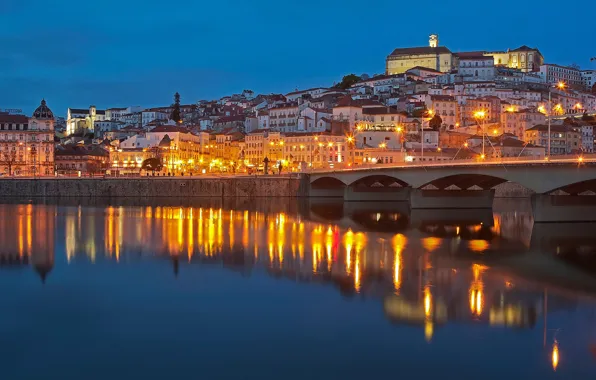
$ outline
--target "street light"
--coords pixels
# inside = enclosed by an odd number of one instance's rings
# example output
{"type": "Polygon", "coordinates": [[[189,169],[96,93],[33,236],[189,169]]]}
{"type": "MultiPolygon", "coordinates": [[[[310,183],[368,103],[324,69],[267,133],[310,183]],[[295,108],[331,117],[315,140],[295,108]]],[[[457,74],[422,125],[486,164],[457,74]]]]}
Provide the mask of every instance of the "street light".
{"type": "Polygon", "coordinates": [[[561,81],[554,86],[549,86],[549,93],[548,91],[549,99],[549,107],[547,115],[548,119],[548,130],[547,155],[548,159],[550,159],[551,153],[551,115],[553,110],[552,105],[552,88],[555,87],[562,90],[565,89],[566,85],[565,82],[561,81]]]}

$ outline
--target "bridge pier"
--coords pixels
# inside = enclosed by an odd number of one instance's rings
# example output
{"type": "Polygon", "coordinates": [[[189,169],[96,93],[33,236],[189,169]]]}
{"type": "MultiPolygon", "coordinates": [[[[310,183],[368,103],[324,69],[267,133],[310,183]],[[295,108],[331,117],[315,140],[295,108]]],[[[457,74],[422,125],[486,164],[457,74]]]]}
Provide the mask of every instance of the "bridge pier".
{"type": "Polygon", "coordinates": [[[363,189],[350,186],[346,186],[344,193],[344,201],[351,202],[365,201],[370,202],[408,202],[410,199],[410,194],[411,188],[406,187],[400,188],[367,188],[363,189]]]}
{"type": "Polygon", "coordinates": [[[531,199],[534,221],[538,223],[543,222],[596,222],[596,196],[584,195],[556,195],[534,194],[531,199]]]}
{"type": "Polygon", "coordinates": [[[494,190],[429,190],[413,189],[410,194],[410,203],[412,209],[491,209],[493,204],[494,194],[494,190]]]}

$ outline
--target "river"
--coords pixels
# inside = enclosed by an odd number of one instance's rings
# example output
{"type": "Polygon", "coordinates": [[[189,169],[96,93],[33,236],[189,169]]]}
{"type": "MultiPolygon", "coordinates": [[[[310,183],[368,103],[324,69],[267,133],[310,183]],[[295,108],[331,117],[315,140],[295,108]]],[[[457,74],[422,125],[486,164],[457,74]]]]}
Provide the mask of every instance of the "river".
{"type": "Polygon", "coordinates": [[[54,379],[371,379],[376,378],[593,379],[596,375],[596,224],[534,224],[528,201],[498,200],[494,210],[411,210],[397,203],[338,203],[327,200],[236,200],[206,199],[193,201],[124,199],[111,200],[18,200],[0,204],[0,379],[54,379]]]}

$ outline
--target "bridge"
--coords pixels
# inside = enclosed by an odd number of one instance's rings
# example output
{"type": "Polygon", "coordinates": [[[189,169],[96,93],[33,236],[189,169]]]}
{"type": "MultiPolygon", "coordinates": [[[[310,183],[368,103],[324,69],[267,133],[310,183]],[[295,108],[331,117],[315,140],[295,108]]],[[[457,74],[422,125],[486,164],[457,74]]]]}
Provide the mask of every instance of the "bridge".
{"type": "Polygon", "coordinates": [[[421,164],[378,165],[371,167],[332,171],[316,171],[309,174],[309,196],[342,198],[346,201],[407,201],[412,209],[475,208],[473,209],[491,208],[496,187],[506,184],[517,188],[532,198],[536,222],[557,221],[596,221],[596,158],[584,159],[580,157],[550,160],[506,160],[475,162],[459,162],[455,161],[421,164]]]}

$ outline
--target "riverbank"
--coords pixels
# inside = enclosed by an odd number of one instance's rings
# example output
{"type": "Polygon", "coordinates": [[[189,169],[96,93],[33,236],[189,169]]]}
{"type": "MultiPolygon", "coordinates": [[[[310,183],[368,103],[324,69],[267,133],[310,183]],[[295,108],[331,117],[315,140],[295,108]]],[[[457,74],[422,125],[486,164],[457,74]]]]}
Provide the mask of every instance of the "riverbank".
{"type": "Polygon", "coordinates": [[[170,178],[166,177],[162,178],[52,178],[26,179],[0,179],[0,197],[108,197],[197,197],[296,197],[308,194],[307,189],[301,184],[301,178],[286,176],[276,176],[238,177],[202,177],[188,178],[180,177],[170,178]]]}
{"type": "MultiPolygon", "coordinates": [[[[6,198],[21,197],[137,197],[226,197],[251,198],[258,197],[281,198],[308,197],[312,196],[307,174],[303,176],[257,176],[203,177],[180,177],[90,178],[65,178],[61,177],[39,178],[8,178],[0,179],[0,197],[6,198]]],[[[495,187],[494,198],[530,198],[532,192],[517,184],[508,182],[495,187]]]]}

